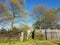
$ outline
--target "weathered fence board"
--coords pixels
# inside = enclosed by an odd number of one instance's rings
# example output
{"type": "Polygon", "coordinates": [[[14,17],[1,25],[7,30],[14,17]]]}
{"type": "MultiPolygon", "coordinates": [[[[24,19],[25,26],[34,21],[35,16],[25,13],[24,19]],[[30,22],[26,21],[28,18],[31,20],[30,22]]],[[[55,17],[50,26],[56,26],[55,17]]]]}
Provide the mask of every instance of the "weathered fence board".
{"type": "MultiPolygon", "coordinates": [[[[47,35],[47,39],[50,40],[59,40],[60,38],[60,30],[54,29],[55,30],[47,29],[46,31],[47,35]]],[[[39,30],[36,30],[36,33],[40,33],[40,30],[41,32],[45,37],[45,30],[43,29],[39,30]]]]}

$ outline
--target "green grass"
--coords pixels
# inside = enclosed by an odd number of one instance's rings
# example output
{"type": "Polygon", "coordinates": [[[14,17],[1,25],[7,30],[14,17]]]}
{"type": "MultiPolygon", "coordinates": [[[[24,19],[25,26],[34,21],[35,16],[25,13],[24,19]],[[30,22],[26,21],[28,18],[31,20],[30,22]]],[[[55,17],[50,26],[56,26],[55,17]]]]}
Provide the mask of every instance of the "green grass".
{"type": "Polygon", "coordinates": [[[31,40],[33,39],[27,41],[21,42],[18,40],[6,41],[0,41],[0,45],[58,45],[52,41],[44,40],[31,40]]]}

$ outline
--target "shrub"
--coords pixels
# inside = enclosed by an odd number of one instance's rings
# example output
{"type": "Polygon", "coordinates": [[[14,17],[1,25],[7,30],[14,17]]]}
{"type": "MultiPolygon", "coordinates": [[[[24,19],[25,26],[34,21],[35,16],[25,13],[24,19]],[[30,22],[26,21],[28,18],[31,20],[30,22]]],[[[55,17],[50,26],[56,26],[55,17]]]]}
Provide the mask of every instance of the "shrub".
{"type": "Polygon", "coordinates": [[[40,30],[40,33],[35,33],[35,37],[40,40],[43,40],[44,38],[44,36],[40,30]]]}
{"type": "Polygon", "coordinates": [[[12,38],[13,39],[13,38],[15,39],[15,38],[18,38],[19,37],[19,34],[21,31],[20,30],[9,30],[9,31],[6,31],[6,30],[0,30],[0,38],[5,40],[5,39],[11,39],[12,38]],[[16,35],[17,37],[15,37],[16,35]],[[15,38],[14,38],[15,37],[15,38]]]}
{"type": "Polygon", "coordinates": [[[2,29],[1,31],[0,29],[0,34],[2,34],[8,32],[4,29],[2,29]]]}

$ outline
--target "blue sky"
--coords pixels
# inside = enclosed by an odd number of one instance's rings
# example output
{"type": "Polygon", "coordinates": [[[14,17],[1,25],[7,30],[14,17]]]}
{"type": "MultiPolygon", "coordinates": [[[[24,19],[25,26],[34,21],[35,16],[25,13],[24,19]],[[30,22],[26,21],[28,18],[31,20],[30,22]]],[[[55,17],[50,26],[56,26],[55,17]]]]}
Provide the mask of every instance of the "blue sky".
{"type": "MultiPolygon", "coordinates": [[[[58,8],[60,5],[60,0],[26,0],[25,10],[28,10],[26,11],[31,12],[32,11],[32,7],[36,5],[44,5],[48,7],[46,8],[58,8]]],[[[6,0],[0,0],[0,2],[2,2],[6,4],[7,3],[6,0]]],[[[32,26],[33,22],[32,24],[33,20],[32,22],[30,18],[29,25],[32,26]]],[[[60,22],[59,21],[59,23],[60,23],[60,22]]]]}
{"type": "MultiPolygon", "coordinates": [[[[30,12],[33,6],[38,5],[44,5],[48,7],[49,8],[58,8],[60,5],[60,0],[26,0],[26,2],[25,9],[30,12]]],[[[8,0],[0,0],[0,2],[2,2],[6,4],[8,0]]]]}
{"type": "Polygon", "coordinates": [[[29,11],[31,11],[31,8],[36,5],[44,5],[48,7],[49,8],[56,8],[60,6],[60,0],[26,0],[26,9],[29,11]]]}
{"type": "MultiPolygon", "coordinates": [[[[60,7],[60,0],[26,0],[26,7],[25,7],[28,12],[31,12],[32,11],[32,7],[38,5],[44,5],[48,7],[46,8],[55,8],[55,9],[59,7],[60,7]]],[[[30,19],[30,24],[29,25],[31,26],[33,24],[31,20],[30,19]]],[[[60,24],[60,20],[58,23],[60,24]]]]}

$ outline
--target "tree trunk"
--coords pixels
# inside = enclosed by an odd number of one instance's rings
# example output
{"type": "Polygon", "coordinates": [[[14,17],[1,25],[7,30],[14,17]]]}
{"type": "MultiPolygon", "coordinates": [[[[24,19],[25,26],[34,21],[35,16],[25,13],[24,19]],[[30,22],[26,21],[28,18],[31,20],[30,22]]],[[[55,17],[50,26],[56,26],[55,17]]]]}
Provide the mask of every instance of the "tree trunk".
{"type": "Polygon", "coordinates": [[[12,20],[11,27],[13,31],[14,24],[14,21],[12,20]]]}
{"type": "Polygon", "coordinates": [[[35,31],[33,31],[32,34],[32,39],[36,38],[34,37],[35,33],[34,35],[35,31]]]}
{"type": "Polygon", "coordinates": [[[47,30],[45,28],[45,38],[47,41],[47,30]]]}
{"type": "Polygon", "coordinates": [[[14,24],[15,14],[14,9],[15,11],[14,6],[13,4],[12,8],[13,12],[13,17],[14,17],[12,21],[12,31],[13,29],[14,24]]]}

